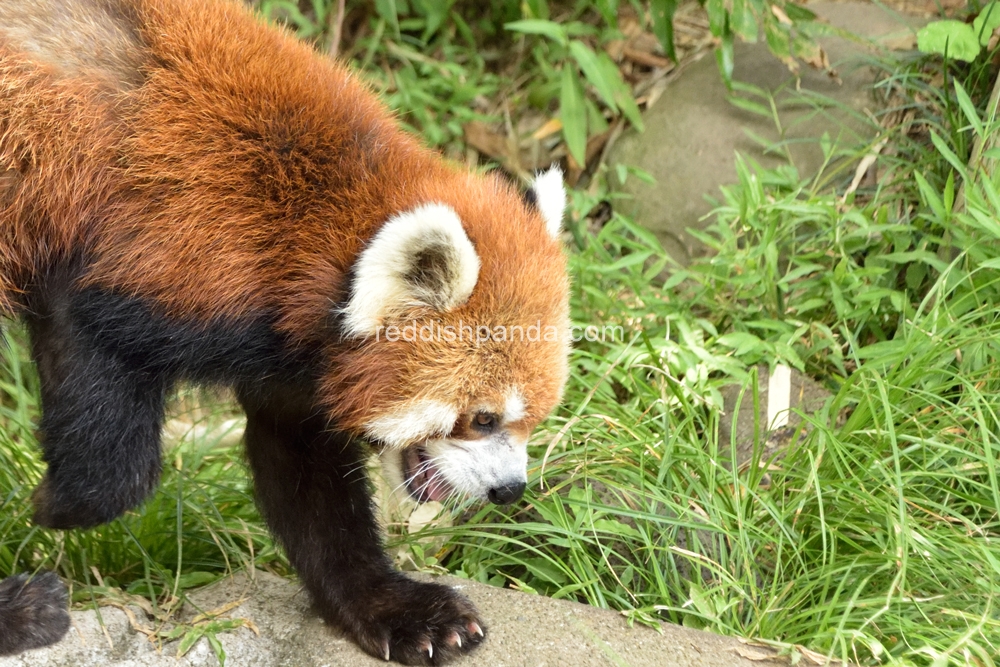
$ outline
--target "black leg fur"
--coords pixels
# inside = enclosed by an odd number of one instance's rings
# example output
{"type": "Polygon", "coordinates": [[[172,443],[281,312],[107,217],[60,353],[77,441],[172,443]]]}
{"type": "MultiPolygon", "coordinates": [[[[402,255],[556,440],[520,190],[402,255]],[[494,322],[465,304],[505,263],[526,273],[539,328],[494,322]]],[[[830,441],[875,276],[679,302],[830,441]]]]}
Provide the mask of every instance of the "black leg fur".
{"type": "Polygon", "coordinates": [[[34,495],[36,523],[55,528],[87,527],[109,521],[141,503],[157,486],[161,468],[160,435],[166,394],[180,378],[198,382],[230,384],[257,378],[278,376],[300,380],[308,375],[308,368],[299,357],[285,352],[286,344],[274,331],[266,314],[242,321],[219,320],[189,322],[167,319],[139,298],[94,287],[78,288],[75,281],[83,269],[73,263],[52,272],[25,300],[34,353],[42,383],[41,443],[49,471],[34,495]]]}
{"type": "Polygon", "coordinates": [[[348,634],[367,652],[377,657],[418,665],[439,665],[478,646],[483,638],[483,624],[471,602],[448,587],[414,581],[395,571],[384,550],[371,504],[371,492],[365,471],[364,449],[345,435],[328,429],[326,422],[317,412],[303,412],[299,406],[309,405],[309,396],[287,396],[285,400],[261,399],[242,391],[240,397],[248,416],[246,439],[249,460],[254,473],[257,499],[262,512],[325,619],[348,634]]]}
{"type": "Polygon", "coordinates": [[[115,355],[99,346],[87,330],[89,323],[77,316],[68,292],[40,304],[29,317],[33,352],[41,380],[42,410],[40,441],[49,470],[33,496],[36,524],[54,528],[88,527],[111,521],[142,502],[157,486],[161,469],[160,434],[167,383],[163,374],[129,368],[115,355]]]}
{"type": "Polygon", "coordinates": [[[11,655],[30,649],[39,648],[55,643],[65,635],[70,623],[66,590],[58,576],[50,572],[44,572],[30,579],[25,575],[12,576],[0,581],[0,655],[11,655]]]}
{"type": "MultiPolygon", "coordinates": [[[[142,502],[157,484],[161,466],[159,441],[165,394],[179,378],[236,385],[248,418],[246,442],[261,510],[326,620],[343,630],[370,654],[410,664],[441,664],[481,644],[484,628],[472,603],[448,587],[414,581],[395,571],[385,553],[372,509],[363,447],[346,435],[332,430],[314,404],[308,350],[291,355],[264,315],[252,321],[188,323],[163,319],[140,300],[98,289],[74,289],[72,279],[53,280],[30,297],[28,321],[42,385],[41,443],[50,469],[35,495],[36,523],[59,528],[90,526],[110,520],[142,502]]],[[[22,583],[24,604],[0,607],[0,632],[12,628],[11,650],[21,650],[29,640],[17,638],[18,628],[34,627],[38,642],[50,643],[63,634],[56,622],[42,619],[41,614],[58,606],[65,613],[64,599],[22,583]]]]}

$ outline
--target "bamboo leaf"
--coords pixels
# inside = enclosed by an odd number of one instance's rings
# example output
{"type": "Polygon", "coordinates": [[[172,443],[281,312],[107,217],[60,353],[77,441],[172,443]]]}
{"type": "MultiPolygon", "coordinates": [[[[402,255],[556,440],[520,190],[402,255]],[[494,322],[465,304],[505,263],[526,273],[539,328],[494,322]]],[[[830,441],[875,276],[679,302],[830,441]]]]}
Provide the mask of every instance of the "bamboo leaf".
{"type": "Polygon", "coordinates": [[[726,8],[723,0],[707,0],[704,4],[709,20],[709,27],[713,36],[718,37],[722,36],[726,27],[726,8]]]}
{"type": "Polygon", "coordinates": [[[392,29],[394,37],[398,40],[400,35],[398,12],[396,4],[396,0],[375,0],[375,8],[380,17],[383,18],[392,29]]]}
{"type": "Polygon", "coordinates": [[[757,43],[759,28],[751,6],[747,0],[734,0],[732,10],[730,14],[730,22],[733,32],[737,35],[745,42],[752,43],[757,43]]]}
{"type": "Polygon", "coordinates": [[[563,126],[563,135],[571,156],[581,166],[585,165],[586,144],[587,140],[586,108],[584,102],[582,86],[579,80],[574,67],[564,65],[563,69],[560,96],[560,116],[563,126]]]}
{"type": "MultiPolygon", "coordinates": [[[[959,80],[956,78],[954,83],[957,100],[964,114],[977,135],[981,138],[985,138],[983,124],[973,102],[959,80]]],[[[1000,18],[1000,8],[997,13],[1000,18]]]]}
{"type": "Polygon", "coordinates": [[[595,0],[596,8],[610,28],[617,29],[618,25],[617,21],[619,0],[595,0]]]}
{"type": "Polygon", "coordinates": [[[789,27],[783,24],[774,21],[770,21],[765,24],[765,33],[768,46],[771,52],[777,57],[787,63],[791,58],[791,36],[789,27]]]}
{"type": "Polygon", "coordinates": [[[206,637],[208,642],[221,666],[224,667],[227,655],[221,643],[215,634],[207,634],[206,637]]]}
{"type": "Polygon", "coordinates": [[[547,37],[565,46],[568,41],[567,33],[564,27],[559,24],[552,21],[539,19],[525,19],[506,23],[504,27],[508,30],[525,34],[535,34],[547,37]]]}
{"type": "Polygon", "coordinates": [[[615,99],[613,77],[620,79],[616,68],[613,76],[599,64],[596,55],[589,47],[579,40],[572,40],[569,45],[570,52],[582,71],[586,79],[597,91],[605,103],[614,113],[619,113],[615,99]]]}
{"type": "Polygon", "coordinates": [[[716,50],[716,57],[719,68],[727,88],[731,89],[732,81],[732,75],[734,67],[734,49],[733,34],[728,25],[728,18],[725,18],[720,43],[716,50]]]}
{"type": "Polygon", "coordinates": [[[677,6],[677,0],[650,0],[650,10],[653,21],[653,32],[660,42],[667,56],[676,63],[677,57],[674,42],[673,19],[677,6]]]}
{"type": "Polygon", "coordinates": [[[940,154],[965,178],[966,174],[966,165],[954,152],[940,136],[932,129],[930,132],[931,141],[940,154]]]}
{"type": "Polygon", "coordinates": [[[622,78],[621,73],[614,61],[605,53],[600,53],[597,57],[598,64],[605,73],[606,78],[612,82],[612,90],[615,101],[622,113],[637,130],[644,131],[644,126],[641,114],[630,87],[622,78]]]}
{"type": "Polygon", "coordinates": [[[193,627],[187,632],[178,644],[177,655],[178,658],[183,657],[197,642],[204,634],[203,629],[199,627],[193,627]]]}

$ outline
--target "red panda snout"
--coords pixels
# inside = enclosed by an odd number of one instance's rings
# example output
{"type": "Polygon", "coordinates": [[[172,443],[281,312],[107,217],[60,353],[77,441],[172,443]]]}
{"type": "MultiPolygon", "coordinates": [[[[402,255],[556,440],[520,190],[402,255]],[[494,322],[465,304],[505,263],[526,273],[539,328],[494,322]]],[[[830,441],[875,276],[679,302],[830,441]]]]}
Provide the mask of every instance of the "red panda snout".
{"type": "Polygon", "coordinates": [[[526,439],[502,430],[494,435],[472,441],[447,438],[436,438],[425,440],[402,449],[386,449],[381,456],[384,476],[392,489],[402,497],[410,497],[418,502],[443,501],[451,497],[472,498],[497,504],[510,504],[520,498],[527,484],[527,458],[526,439]]]}
{"type": "Polygon", "coordinates": [[[416,401],[388,417],[383,417],[369,425],[368,433],[385,445],[382,458],[385,477],[393,489],[420,502],[444,500],[451,496],[470,497],[505,505],[518,500],[526,487],[527,441],[530,425],[526,422],[527,408],[524,396],[519,388],[511,388],[496,402],[482,402],[458,416],[449,426],[444,421],[457,412],[432,401],[416,401]]]}

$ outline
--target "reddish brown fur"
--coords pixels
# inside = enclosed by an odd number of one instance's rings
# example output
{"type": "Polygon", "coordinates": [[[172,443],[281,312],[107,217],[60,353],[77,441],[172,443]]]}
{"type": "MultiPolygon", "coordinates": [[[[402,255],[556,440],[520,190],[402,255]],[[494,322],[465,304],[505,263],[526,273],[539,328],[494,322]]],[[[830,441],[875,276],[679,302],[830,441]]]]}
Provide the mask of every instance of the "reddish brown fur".
{"type": "MultiPolygon", "coordinates": [[[[565,258],[541,215],[501,178],[470,174],[418,145],[345,69],[227,0],[0,0],[0,312],[26,315],[39,370],[43,409],[40,441],[49,469],[35,496],[35,523],[57,528],[97,525],[141,503],[158,483],[164,395],[179,378],[232,383],[247,414],[246,446],[260,509],[323,615],[371,654],[415,664],[439,664],[478,646],[485,632],[473,605],[449,587],[410,580],[395,572],[381,545],[363,469],[366,454],[359,440],[375,422],[396,424],[410,405],[436,405],[425,431],[406,431],[392,443],[419,455],[439,423],[460,414],[450,442],[475,443],[494,458],[477,492],[495,502],[514,502],[524,489],[524,443],[528,434],[558,402],[565,381],[568,313],[565,258]],[[543,340],[398,340],[345,337],[343,306],[350,303],[352,270],[369,240],[392,218],[432,202],[452,207],[479,257],[478,280],[467,300],[446,313],[416,306],[381,324],[542,328],[543,340]],[[501,414],[512,415],[500,432],[476,437],[470,419],[478,410],[501,414]]],[[[63,604],[53,615],[0,600],[0,651],[15,651],[58,640],[68,623],[63,604]],[[30,638],[12,632],[23,626],[33,630],[30,638]]],[[[25,583],[15,577],[0,585],[20,591],[25,583]]],[[[41,580],[48,605],[61,602],[41,580]]],[[[462,268],[477,261],[466,248],[462,268]]]]}
{"type": "MultiPolygon", "coordinates": [[[[445,163],[401,131],[374,97],[338,64],[319,57],[291,36],[268,28],[238,5],[216,0],[120,0],[126,11],[136,14],[138,44],[148,63],[139,86],[106,70],[93,74],[100,63],[81,61],[77,67],[40,62],[17,52],[0,51],[0,166],[21,176],[3,191],[0,302],[11,311],[19,288],[55,258],[85,247],[95,259],[87,281],[151,299],[169,316],[188,319],[278,311],[282,328],[301,343],[317,342],[332,304],[345,297],[348,270],[367,239],[392,215],[428,201],[446,202],[457,211],[482,261],[479,282],[468,303],[445,316],[443,323],[565,324],[565,260],[537,214],[523,205],[515,192],[497,178],[474,176],[445,163]]],[[[547,369],[559,368],[565,344],[502,344],[476,349],[453,344],[386,343],[328,346],[328,403],[343,426],[353,428],[392,406],[391,387],[408,387],[410,396],[447,394],[462,406],[492,389],[517,380],[525,385],[530,424],[537,423],[557,401],[564,377],[547,369]]]]}

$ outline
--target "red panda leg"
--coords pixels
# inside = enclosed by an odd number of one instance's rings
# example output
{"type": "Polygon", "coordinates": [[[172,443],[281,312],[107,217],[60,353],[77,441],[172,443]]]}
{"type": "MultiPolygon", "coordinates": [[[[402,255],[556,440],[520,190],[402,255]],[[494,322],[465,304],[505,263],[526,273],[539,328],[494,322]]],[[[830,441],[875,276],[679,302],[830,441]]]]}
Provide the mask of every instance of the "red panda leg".
{"type": "Polygon", "coordinates": [[[265,400],[240,394],[248,417],[245,438],[261,511],[326,620],[343,631],[371,655],[410,664],[442,664],[482,643],[484,626],[471,602],[447,586],[413,581],[395,570],[383,549],[380,531],[373,513],[370,485],[365,472],[365,452],[362,446],[341,433],[331,430],[318,412],[304,412],[291,406],[308,404],[308,398],[293,397],[265,400]]]}
{"type": "Polygon", "coordinates": [[[32,349],[41,381],[42,415],[40,425],[40,441],[48,471],[33,495],[35,524],[62,529],[93,526],[111,521],[142,502],[157,487],[161,468],[160,436],[167,382],[162,376],[127,368],[115,355],[99,348],[72,314],[71,293],[57,293],[57,297],[35,305],[27,319],[31,330],[32,349]]]}

